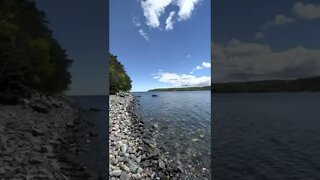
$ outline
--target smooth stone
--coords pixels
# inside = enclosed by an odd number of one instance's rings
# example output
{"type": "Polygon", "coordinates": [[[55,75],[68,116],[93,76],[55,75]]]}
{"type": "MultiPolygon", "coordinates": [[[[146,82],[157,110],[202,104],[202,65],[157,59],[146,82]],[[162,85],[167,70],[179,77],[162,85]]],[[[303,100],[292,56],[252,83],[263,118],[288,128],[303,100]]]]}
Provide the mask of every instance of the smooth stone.
{"type": "Polygon", "coordinates": [[[122,172],[120,178],[120,180],[129,180],[130,178],[130,177],[126,172],[122,172]]]}
{"type": "Polygon", "coordinates": [[[141,161],[141,155],[137,157],[136,160],[139,164],[141,161]]]}
{"type": "Polygon", "coordinates": [[[142,168],[138,168],[137,172],[141,174],[143,171],[143,169],[142,168]]]}
{"type": "Polygon", "coordinates": [[[121,164],[121,168],[122,170],[127,172],[130,173],[130,168],[127,166],[123,164],[122,166],[121,164]]]}
{"type": "Polygon", "coordinates": [[[122,144],[120,147],[123,154],[125,154],[127,150],[127,146],[128,147],[126,144],[122,144]]]}
{"type": "Polygon", "coordinates": [[[197,138],[193,138],[192,141],[193,142],[197,142],[199,140],[197,138]]]}
{"type": "Polygon", "coordinates": [[[128,163],[128,167],[129,167],[131,172],[134,173],[136,172],[139,167],[139,166],[134,163],[133,161],[129,160],[128,163]]]}
{"type": "Polygon", "coordinates": [[[119,177],[121,175],[122,171],[123,170],[115,170],[111,172],[111,176],[119,177]]]}
{"type": "Polygon", "coordinates": [[[162,169],[166,168],[165,167],[165,163],[160,159],[159,158],[158,163],[159,167],[162,169]]]}
{"type": "Polygon", "coordinates": [[[117,159],[111,158],[110,161],[112,165],[116,165],[118,163],[117,159]]]}

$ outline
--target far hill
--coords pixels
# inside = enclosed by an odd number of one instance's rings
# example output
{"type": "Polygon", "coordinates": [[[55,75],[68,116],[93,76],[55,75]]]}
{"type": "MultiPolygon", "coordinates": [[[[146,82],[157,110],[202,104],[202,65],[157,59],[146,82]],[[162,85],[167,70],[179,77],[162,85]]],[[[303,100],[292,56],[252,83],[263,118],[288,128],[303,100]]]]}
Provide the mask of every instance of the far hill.
{"type": "Polygon", "coordinates": [[[219,83],[214,83],[212,88],[213,92],[224,93],[230,93],[251,92],[292,92],[313,91],[320,91],[320,76],[315,77],[305,78],[304,78],[292,80],[273,80],[257,81],[241,82],[219,83]]]}
{"type": "MultiPolygon", "coordinates": [[[[290,80],[269,80],[257,81],[237,82],[215,83],[212,84],[212,92],[221,93],[231,93],[254,92],[301,92],[305,91],[309,92],[316,91],[320,91],[320,76],[316,76],[318,77],[313,77],[305,78],[290,80]]],[[[154,89],[148,90],[153,92],[158,91],[200,91],[211,90],[211,86],[206,86],[204,87],[196,87],[174,88],[164,88],[154,89]]]]}
{"type": "Polygon", "coordinates": [[[192,87],[176,88],[164,88],[152,89],[147,92],[163,91],[206,91],[211,90],[211,86],[204,86],[202,87],[192,87]]]}

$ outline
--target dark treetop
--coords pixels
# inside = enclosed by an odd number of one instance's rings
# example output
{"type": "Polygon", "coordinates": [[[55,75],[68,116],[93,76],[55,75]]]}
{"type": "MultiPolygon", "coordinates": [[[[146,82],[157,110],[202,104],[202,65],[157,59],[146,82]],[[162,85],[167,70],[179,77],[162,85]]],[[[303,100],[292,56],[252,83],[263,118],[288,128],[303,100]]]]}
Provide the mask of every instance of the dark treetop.
{"type": "Polygon", "coordinates": [[[24,0],[11,0],[9,1],[0,1],[0,95],[8,97],[8,94],[15,96],[24,96],[25,89],[28,88],[47,93],[54,93],[63,91],[67,89],[70,82],[71,75],[68,70],[72,62],[68,57],[65,51],[53,37],[52,32],[48,27],[48,23],[44,12],[37,9],[35,2],[24,0]]]}

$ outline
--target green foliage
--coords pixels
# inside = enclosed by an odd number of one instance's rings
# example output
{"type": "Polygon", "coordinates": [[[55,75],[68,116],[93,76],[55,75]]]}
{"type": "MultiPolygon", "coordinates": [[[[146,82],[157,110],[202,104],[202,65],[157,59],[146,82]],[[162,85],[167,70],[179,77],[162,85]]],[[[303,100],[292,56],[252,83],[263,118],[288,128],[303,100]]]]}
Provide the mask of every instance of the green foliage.
{"type": "Polygon", "coordinates": [[[127,91],[131,90],[132,86],[131,84],[132,80],[130,78],[127,74],[122,64],[118,61],[117,57],[111,54],[110,53],[109,62],[109,81],[110,85],[109,88],[110,94],[114,94],[120,91],[127,91]]]}
{"type": "Polygon", "coordinates": [[[71,76],[68,70],[72,62],[67,56],[65,50],[61,48],[60,44],[52,37],[52,33],[47,26],[48,22],[45,18],[45,13],[37,9],[34,1],[26,0],[12,0],[8,1],[0,1],[0,93],[7,93],[13,90],[17,90],[20,86],[29,87],[42,92],[50,93],[59,92],[67,89],[70,82],[71,76]]]}

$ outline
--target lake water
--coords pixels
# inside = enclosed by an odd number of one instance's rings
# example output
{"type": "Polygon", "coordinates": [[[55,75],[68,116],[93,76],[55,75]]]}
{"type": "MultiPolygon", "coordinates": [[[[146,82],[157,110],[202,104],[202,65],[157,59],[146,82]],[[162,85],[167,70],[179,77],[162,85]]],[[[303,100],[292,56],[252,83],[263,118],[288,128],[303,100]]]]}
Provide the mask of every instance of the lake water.
{"type": "Polygon", "coordinates": [[[145,123],[146,128],[150,128],[155,123],[159,124],[159,134],[156,138],[157,143],[166,148],[172,157],[180,160],[187,170],[191,173],[195,173],[200,174],[206,177],[210,177],[211,139],[211,95],[210,91],[188,91],[184,92],[154,92],[134,93],[139,102],[138,113],[142,118],[145,123]],[[152,95],[157,95],[157,97],[152,97],[152,95]]]}
{"type": "Polygon", "coordinates": [[[320,93],[248,93],[244,94],[213,94],[213,165],[212,163],[214,179],[288,179],[320,179],[320,93]]]}
{"type": "MultiPolygon", "coordinates": [[[[108,96],[75,96],[73,98],[81,109],[88,112],[84,114],[84,118],[94,125],[93,130],[99,135],[96,137],[90,137],[91,142],[89,144],[88,151],[84,152],[85,153],[79,155],[79,161],[87,164],[89,170],[97,175],[102,177],[102,179],[107,179],[108,155],[108,146],[107,142],[108,132],[108,96]],[[90,108],[95,108],[101,111],[89,111],[90,108]]],[[[87,143],[85,138],[82,143],[87,143]]]]}

